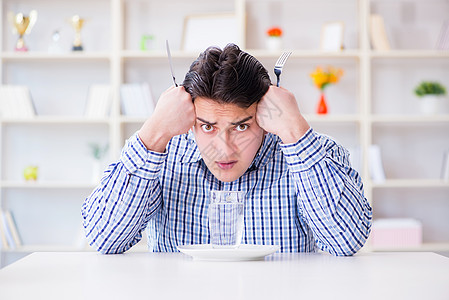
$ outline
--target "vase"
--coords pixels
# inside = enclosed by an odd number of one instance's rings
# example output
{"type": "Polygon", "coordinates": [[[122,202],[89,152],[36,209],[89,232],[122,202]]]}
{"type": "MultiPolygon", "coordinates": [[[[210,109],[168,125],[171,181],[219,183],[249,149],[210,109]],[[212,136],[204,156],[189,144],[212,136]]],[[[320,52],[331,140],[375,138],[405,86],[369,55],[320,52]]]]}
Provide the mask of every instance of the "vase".
{"type": "Polygon", "coordinates": [[[327,114],[328,112],[328,108],[325,95],[323,91],[320,96],[320,99],[317,108],[317,114],[327,114]]]}
{"type": "Polygon", "coordinates": [[[273,36],[269,36],[268,38],[267,36],[266,45],[268,50],[270,50],[275,51],[273,50],[278,50],[282,49],[282,38],[280,37],[273,36]]]}
{"type": "Polygon", "coordinates": [[[441,111],[442,97],[434,95],[425,95],[419,99],[421,112],[426,115],[430,115],[439,114],[441,111]]]}

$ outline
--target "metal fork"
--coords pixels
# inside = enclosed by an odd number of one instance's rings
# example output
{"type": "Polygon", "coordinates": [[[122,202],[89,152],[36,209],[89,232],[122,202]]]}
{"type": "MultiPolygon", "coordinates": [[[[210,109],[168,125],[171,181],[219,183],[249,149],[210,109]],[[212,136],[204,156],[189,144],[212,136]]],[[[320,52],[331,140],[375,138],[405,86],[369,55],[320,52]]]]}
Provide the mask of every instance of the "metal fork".
{"type": "Polygon", "coordinates": [[[275,64],[274,71],[274,72],[277,77],[277,87],[279,87],[280,81],[280,76],[282,72],[282,70],[287,60],[292,53],[291,51],[285,51],[287,52],[283,52],[281,56],[280,56],[275,64]]]}

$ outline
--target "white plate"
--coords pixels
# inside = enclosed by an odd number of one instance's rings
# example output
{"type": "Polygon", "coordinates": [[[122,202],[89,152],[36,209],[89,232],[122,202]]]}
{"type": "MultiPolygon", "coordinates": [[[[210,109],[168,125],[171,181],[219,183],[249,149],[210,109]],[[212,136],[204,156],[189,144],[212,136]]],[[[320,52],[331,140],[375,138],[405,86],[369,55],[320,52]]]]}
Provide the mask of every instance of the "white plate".
{"type": "Polygon", "coordinates": [[[191,256],[197,260],[233,261],[256,260],[262,259],[266,256],[271,254],[279,250],[279,246],[275,245],[255,245],[243,244],[236,248],[228,249],[230,248],[214,248],[209,244],[201,244],[197,245],[183,245],[177,246],[178,250],[186,254],[191,256]]]}

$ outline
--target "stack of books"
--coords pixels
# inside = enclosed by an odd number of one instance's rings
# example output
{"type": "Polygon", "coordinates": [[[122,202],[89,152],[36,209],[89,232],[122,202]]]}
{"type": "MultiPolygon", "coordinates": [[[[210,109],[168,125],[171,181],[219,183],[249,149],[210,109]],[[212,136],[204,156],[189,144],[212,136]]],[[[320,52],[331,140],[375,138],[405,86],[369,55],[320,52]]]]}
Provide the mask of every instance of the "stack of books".
{"type": "Polygon", "coordinates": [[[0,213],[0,248],[6,250],[13,250],[19,248],[22,244],[15,222],[12,215],[10,211],[6,210],[2,210],[0,213]]]}
{"type": "Polygon", "coordinates": [[[0,116],[7,119],[10,118],[27,118],[34,117],[36,114],[35,108],[32,101],[30,92],[28,86],[16,85],[0,85],[0,116]]]}
{"type": "Polygon", "coordinates": [[[85,116],[89,118],[100,118],[109,116],[112,100],[112,90],[110,85],[105,85],[98,84],[90,86],[87,99],[87,103],[85,111],[85,116]]]}
{"type": "Polygon", "coordinates": [[[155,104],[154,103],[149,85],[146,83],[131,83],[129,84],[123,84],[121,87],[121,106],[122,114],[128,116],[145,117],[149,117],[153,113],[155,104]]]}

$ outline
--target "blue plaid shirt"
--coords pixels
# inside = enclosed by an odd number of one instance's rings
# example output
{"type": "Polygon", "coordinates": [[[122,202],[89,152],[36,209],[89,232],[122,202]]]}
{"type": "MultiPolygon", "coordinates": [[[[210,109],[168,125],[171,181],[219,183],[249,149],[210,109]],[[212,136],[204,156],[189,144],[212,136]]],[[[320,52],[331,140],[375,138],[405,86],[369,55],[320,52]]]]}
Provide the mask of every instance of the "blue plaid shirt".
{"type": "Polygon", "coordinates": [[[337,255],[351,255],[363,246],[369,234],[372,220],[372,210],[363,193],[363,186],[360,176],[350,165],[347,151],[332,140],[311,129],[295,144],[283,144],[278,135],[266,134],[262,145],[248,170],[235,182],[222,182],[216,179],[208,169],[202,159],[191,132],[172,138],[164,154],[147,150],[136,133],[126,143],[119,161],[110,165],[105,172],[100,184],[85,201],[82,207],[85,231],[89,243],[102,253],[122,253],[141,240],[144,229],[148,227],[148,245],[150,252],[177,251],[176,245],[210,243],[207,215],[210,191],[214,189],[223,190],[241,190],[247,192],[245,206],[243,244],[280,245],[280,252],[313,252],[319,249],[337,255]]]}

